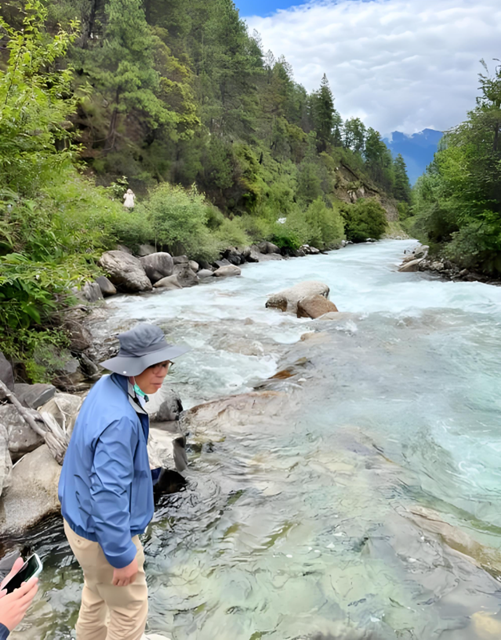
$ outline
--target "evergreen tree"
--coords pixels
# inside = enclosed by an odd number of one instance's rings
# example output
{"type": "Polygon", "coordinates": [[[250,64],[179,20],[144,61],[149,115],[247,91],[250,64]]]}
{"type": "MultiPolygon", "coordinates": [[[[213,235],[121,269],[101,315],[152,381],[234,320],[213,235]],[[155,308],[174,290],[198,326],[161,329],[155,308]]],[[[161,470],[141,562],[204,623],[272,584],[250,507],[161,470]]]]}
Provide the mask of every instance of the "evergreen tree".
{"type": "Polygon", "coordinates": [[[108,0],[106,7],[107,24],[102,45],[92,50],[92,55],[88,57],[85,69],[93,84],[107,100],[108,104],[109,121],[105,144],[105,151],[112,151],[116,149],[118,131],[124,115],[132,111],[140,112],[142,120],[146,122],[151,129],[174,119],[173,114],[159,98],[160,84],[160,77],[154,66],[155,40],[146,21],[145,15],[141,0],[108,0]]]}
{"type": "Polygon", "coordinates": [[[395,179],[393,193],[394,197],[398,200],[410,204],[411,200],[411,188],[406,168],[405,162],[401,154],[398,154],[393,163],[393,167],[395,179]]]}
{"type": "Polygon", "coordinates": [[[334,100],[326,74],[324,74],[318,91],[312,94],[312,113],[314,130],[317,134],[318,148],[320,152],[325,150],[332,141],[332,133],[334,125],[334,100]]]}

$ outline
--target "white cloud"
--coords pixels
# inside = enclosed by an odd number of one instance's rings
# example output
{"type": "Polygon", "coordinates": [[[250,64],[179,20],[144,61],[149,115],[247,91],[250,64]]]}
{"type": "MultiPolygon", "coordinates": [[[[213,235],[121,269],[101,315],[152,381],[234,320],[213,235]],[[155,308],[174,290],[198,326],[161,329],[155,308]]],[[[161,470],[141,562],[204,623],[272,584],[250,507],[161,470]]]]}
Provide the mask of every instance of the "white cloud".
{"type": "Polygon", "coordinates": [[[501,56],[501,2],[497,0],[367,0],[314,0],[308,4],[279,12],[267,18],[256,17],[246,18],[250,30],[257,29],[261,35],[265,51],[271,49],[277,57],[283,54],[294,68],[295,79],[309,90],[318,88],[323,72],[327,73],[336,101],[336,107],[344,118],[358,116],[383,134],[396,130],[413,133],[427,127],[444,130],[464,120],[467,111],[474,106],[478,87],[479,59],[484,58],[492,71],[495,64],[491,59],[501,56]]]}

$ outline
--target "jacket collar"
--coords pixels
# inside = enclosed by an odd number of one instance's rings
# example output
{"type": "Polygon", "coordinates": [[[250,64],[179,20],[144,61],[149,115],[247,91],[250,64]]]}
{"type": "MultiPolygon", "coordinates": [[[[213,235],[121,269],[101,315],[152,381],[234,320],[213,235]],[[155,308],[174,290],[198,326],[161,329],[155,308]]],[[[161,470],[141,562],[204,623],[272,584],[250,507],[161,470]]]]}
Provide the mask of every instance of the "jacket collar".
{"type": "Polygon", "coordinates": [[[129,402],[136,412],[136,413],[148,415],[147,413],[140,403],[133,386],[130,382],[129,378],[120,374],[114,373],[111,376],[112,379],[127,395],[129,402]]]}

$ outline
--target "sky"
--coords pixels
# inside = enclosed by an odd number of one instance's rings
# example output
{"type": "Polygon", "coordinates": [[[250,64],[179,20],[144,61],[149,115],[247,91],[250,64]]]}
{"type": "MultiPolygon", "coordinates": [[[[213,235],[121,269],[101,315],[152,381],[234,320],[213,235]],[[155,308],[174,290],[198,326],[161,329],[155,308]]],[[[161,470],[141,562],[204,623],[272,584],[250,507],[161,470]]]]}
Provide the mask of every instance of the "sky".
{"type": "Polygon", "coordinates": [[[484,58],[493,73],[495,65],[493,58],[501,58],[501,0],[314,0],[301,4],[285,0],[234,0],[252,35],[255,28],[260,34],[265,51],[272,50],[276,58],[283,54],[294,69],[295,79],[310,91],[319,87],[323,72],[327,74],[335,99],[335,105],[344,119],[356,116],[385,136],[396,130],[410,134],[429,128],[444,131],[464,120],[468,110],[474,107],[478,89],[478,73],[483,72],[479,60],[484,58]]]}

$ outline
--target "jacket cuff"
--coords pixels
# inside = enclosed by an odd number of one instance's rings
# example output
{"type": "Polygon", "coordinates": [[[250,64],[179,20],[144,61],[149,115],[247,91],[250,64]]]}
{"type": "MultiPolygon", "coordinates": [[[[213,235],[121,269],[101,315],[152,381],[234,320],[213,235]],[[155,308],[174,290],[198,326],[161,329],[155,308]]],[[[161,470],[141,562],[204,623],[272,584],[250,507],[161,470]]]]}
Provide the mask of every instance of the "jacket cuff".
{"type": "Polygon", "coordinates": [[[126,551],[119,555],[108,556],[103,548],[103,551],[108,562],[112,567],[117,569],[121,569],[129,565],[134,559],[136,557],[137,551],[136,547],[132,541],[126,551]]]}
{"type": "Polygon", "coordinates": [[[7,627],[1,623],[0,624],[0,640],[4,640],[8,637],[10,633],[7,627]]]}

